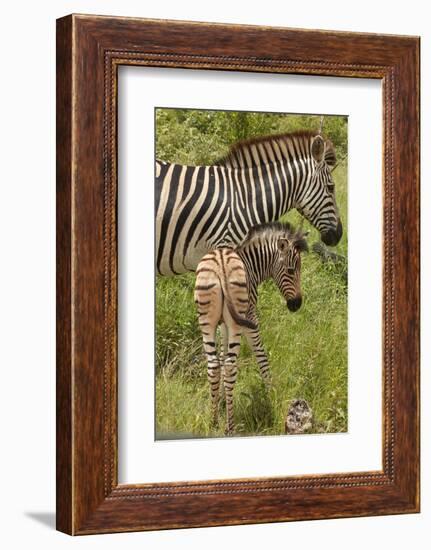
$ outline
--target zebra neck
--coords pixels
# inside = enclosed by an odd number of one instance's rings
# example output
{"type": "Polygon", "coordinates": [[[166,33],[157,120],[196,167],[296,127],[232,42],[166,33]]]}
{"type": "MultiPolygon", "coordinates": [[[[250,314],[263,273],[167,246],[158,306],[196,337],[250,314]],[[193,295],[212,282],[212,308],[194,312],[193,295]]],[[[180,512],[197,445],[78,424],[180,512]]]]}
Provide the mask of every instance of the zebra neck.
{"type": "Polygon", "coordinates": [[[312,159],[303,159],[298,161],[294,160],[286,164],[278,163],[265,164],[233,171],[234,175],[232,179],[237,180],[235,183],[238,190],[238,207],[244,217],[248,217],[246,221],[249,227],[277,220],[290,210],[296,206],[298,196],[302,195],[307,184],[312,170],[312,159]]]}
{"type": "Polygon", "coordinates": [[[244,264],[246,269],[247,277],[249,288],[256,290],[259,285],[272,277],[274,262],[277,255],[275,243],[267,241],[263,242],[260,241],[256,242],[252,242],[238,249],[237,252],[244,264]]]}

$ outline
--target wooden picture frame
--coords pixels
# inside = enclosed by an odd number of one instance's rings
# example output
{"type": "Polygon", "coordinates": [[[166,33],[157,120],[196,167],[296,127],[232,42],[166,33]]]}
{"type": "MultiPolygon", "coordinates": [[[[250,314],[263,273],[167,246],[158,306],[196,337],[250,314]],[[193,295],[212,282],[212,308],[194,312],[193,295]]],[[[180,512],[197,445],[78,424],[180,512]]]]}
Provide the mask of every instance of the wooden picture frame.
{"type": "Polygon", "coordinates": [[[57,529],[69,534],[81,534],[389,514],[419,512],[419,38],[413,37],[216,24],[73,15],[57,20],[57,529]],[[381,79],[383,86],[384,169],[383,334],[383,469],[378,471],[268,478],[132,485],[119,485],[117,473],[117,258],[116,223],[117,170],[117,68],[122,64],[159,67],[354,77],[381,79]]]}

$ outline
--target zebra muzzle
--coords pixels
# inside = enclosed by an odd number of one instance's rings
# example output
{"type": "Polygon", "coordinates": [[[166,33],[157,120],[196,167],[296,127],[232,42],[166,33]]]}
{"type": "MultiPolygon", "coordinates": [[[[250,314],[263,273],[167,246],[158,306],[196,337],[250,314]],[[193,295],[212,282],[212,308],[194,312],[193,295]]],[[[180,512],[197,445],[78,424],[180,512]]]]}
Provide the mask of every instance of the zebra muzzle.
{"type": "Polygon", "coordinates": [[[294,298],[290,299],[287,300],[287,306],[290,311],[294,312],[298,310],[301,307],[302,303],[302,296],[300,295],[294,298]]]}
{"type": "Polygon", "coordinates": [[[324,244],[330,246],[334,246],[338,244],[341,238],[343,233],[343,229],[342,225],[341,220],[338,220],[337,227],[334,229],[332,228],[325,232],[321,234],[321,238],[324,244]]]}

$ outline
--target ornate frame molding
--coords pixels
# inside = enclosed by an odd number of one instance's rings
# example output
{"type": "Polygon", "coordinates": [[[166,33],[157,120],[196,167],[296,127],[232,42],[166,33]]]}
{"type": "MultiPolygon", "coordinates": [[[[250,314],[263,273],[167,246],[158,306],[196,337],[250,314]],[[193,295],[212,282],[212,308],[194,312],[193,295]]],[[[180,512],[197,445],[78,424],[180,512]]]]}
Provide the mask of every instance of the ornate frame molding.
{"type": "Polygon", "coordinates": [[[419,510],[418,370],[419,364],[419,188],[419,43],[418,38],[315,31],[86,16],[71,16],[58,20],[57,96],[58,288],[57,477],[57,528],[71,534],[132,530],[412,512],[419,510]],[[129,65],[344,76],[383,80],[384,123],[384,177],[383,356],[383,471],[200,482],[119,485],[117,474],[117,245],[116,222],[117,173],[117,78],[119,65],[129,65]],[[325,53],[325,59],[313,59],[316,51],[325,53]],[[409,227],[408,241],[400,230],[409,227]],[[265,45],[255,38],[265,36],[265,45]]]}

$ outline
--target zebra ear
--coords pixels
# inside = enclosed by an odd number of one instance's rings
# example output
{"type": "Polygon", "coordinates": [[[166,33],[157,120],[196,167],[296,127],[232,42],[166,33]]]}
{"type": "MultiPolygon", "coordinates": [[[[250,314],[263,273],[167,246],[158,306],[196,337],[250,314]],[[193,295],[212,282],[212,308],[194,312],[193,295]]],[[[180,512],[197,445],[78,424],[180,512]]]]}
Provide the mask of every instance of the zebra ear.
{"type": "Polygon", "coordinates": [[[286,252],[289,244],[288,240],[285,238],[279,238],[277,242],[277,246],[279,251],[283,253],[286,252]]]}
{"type": "Polygon", "coordinates": [[[311,147],[311,152],[313,157],[316,162],[320,162],[323,160],[325,149],[325,143],[323,139],[320,135],[317,135],[313,140],[311,147]]]}
{"type": "Polygon", "coordinates": [[[294,240],[294,245],[296,249],[300,252],[308,252],[308,244],[306,240],[307,235],[308,237],[309,231],[306,232],[301,234],[298,234],[294,240]]]}

